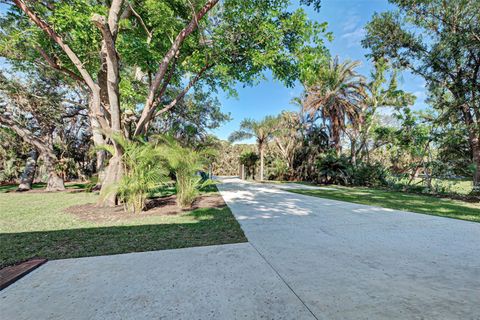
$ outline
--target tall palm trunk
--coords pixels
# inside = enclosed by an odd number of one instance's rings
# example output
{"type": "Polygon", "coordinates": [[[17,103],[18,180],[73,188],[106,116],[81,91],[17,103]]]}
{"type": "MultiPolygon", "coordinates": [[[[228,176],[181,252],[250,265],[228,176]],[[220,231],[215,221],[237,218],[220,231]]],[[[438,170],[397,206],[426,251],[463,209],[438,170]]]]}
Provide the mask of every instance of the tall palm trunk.
{"type": "Polygon", "coordinates": [[[260,144],[259,144],[260,162],[260,181],[263,181],[264,179],[264,144],[262,143],[260,144]]]}

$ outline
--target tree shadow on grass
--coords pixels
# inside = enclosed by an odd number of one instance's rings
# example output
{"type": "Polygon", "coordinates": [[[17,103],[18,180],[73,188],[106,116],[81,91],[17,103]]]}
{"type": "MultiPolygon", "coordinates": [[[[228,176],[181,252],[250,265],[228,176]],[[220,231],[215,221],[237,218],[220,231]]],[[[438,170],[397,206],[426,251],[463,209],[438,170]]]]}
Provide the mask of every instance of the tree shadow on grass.
{"type": "Polygon", "coordinates": [[[11,265],[35,257],[40,257],[50,259],[58,259],[105,255],[189,247],[243,242],[247,241],[239,225],[228,208],[218,209],[199,209],[193,214],[194,220],[188,223],[180,223],[145,225],[123,226],[115,226],[75,229],[11,233],[0,233],[0,267],[11,265]]]}
{"type": "MultiPolygon", "coordinates": [[[[5,185],[0,185],[0,193],[13,192],[17,190],[18,186],[18,184],[3,184],[5,185]]],[[[45,188],[47,184],[43,183],[34,183],[32,186],[32,190],[36,190],[45,188]]]]}

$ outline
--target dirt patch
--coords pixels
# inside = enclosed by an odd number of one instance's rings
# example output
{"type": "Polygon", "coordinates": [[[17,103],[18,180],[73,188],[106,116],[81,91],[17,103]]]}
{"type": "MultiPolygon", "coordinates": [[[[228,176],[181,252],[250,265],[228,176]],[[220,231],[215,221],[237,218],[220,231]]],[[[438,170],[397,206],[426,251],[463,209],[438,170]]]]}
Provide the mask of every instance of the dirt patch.
{"type": "Polygon", "coordinates": [[[146,206],[147,210],[137,214],[124,211],[123,205],[110,208],[106,208],[96,207],[95,204],[88,204],[73,206],[65,209],[65,213],[72,214],[83,221],[108,222],[142,218],[150,216],[160,216],[179,215],[186,211],[189,211],[201,208],[222,208],[226,205],[223,199],[220,195],[208,195],[200,196],[195,202],[192,208],[187,210],[183,210],[178,207],[176,203],[176,195],[172,196],[150,199],[146,206]]]}

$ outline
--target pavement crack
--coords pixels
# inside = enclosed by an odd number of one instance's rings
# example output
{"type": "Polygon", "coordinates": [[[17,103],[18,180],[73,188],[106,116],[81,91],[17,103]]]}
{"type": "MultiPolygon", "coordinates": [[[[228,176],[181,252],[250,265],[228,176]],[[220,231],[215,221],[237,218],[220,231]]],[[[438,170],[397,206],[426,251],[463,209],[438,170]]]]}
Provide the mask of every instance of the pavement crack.
{"type": "Polygon", "coordinates": [[[248,242],[254,249],[270,267],[277,275],[281,280],[288,288],[299,300],[310,313],[314,318],[314,319],[319,320],[319,319],[307,305],[302,299],[293,289],[287,282],[284,278],[276,269],[266,258],[251,242],[248,242]]]}

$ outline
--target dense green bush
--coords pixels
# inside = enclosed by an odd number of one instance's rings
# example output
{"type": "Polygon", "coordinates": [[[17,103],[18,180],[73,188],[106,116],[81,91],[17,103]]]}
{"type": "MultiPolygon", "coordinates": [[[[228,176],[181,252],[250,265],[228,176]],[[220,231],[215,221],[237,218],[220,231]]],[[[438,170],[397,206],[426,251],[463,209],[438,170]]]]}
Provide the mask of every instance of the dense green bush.
{"type": "Polygon", "coordinates": [[[245,173],[246,177],[244,178],[252,177],[250,178],[255,179],[255,176],[256,166],[259,160],[259,156],[254,152],[245,152],[240,155],[240,163],[244,165],[245,169],[245,173]]]}
{"type": "Polygon", "coordinates": [[[361,162],[353,165],[350,158],[344,155],[339,156],[333,151],[329,151],[319,156],[317,160],[317,166],[319,177],[319,182],[329,184],[334,184],[372,187],[385,186],[388,184],[388,172],[382,165],[377,163],[373,164],[365,163],[361,162]]]}
{"type": "Polygon", "coordinates": [[[332,184],[349,185],[352,181],[353,168],[350,162],[349,158],[344,155],[339,156],[333,151],[329,151],[318,156],[317,160],[318,178],[319,182],[328,184],[332,184]]]}
{"type": "Polygon", "coordinates": [[[288,178],[289,170],[287,163],[282,159],[278,158],[273,158],[275,159],[271,159],[271,161],[267,162],[267,173],[266,175],[268,180],[285,180],[288,178]]]}
{"type": "Polygon", "coordinates": [[[380,164],[359,163],[352,170],[353,174],[350,180],[350,183],[357,186],[363,186],[372,187],[387,186],[388,184],[387,177],[388,179],[388,173],[386,169],[380,164]]]}

